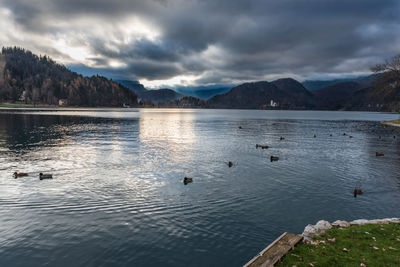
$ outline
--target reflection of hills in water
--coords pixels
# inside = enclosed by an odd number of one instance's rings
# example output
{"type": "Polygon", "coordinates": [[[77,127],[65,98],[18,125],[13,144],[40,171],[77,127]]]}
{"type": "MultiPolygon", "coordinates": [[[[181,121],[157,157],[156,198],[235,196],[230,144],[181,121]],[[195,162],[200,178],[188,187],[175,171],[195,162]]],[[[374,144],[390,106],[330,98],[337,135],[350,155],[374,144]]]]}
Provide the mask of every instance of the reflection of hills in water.
{"type": "Polygon", "coordinates": [[[10,114],[0,114],[0,133],[2,141],[11,150],[23,152],[32,148],[44,146],[63,146],[67,140],[81,133],[90,131],[89,125],[96,122],[99,123],[102,119],[49,115],[12,114],[10,114]]]}

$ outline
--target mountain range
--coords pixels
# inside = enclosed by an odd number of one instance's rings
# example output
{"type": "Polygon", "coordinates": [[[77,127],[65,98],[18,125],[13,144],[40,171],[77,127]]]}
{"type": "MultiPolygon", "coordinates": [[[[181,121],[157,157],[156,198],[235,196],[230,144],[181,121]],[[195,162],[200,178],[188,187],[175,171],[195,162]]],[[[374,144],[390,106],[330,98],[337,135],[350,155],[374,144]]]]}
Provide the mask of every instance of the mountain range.
{"type": "MultiPolygon", "coordinates": [[[[131,87],[139,96],[142,100],[150,102],[160,107],[186,107],[209,108],[250,109],[293,109],[308,110],[312,109],[323,110],[355,110],[378,111],[398,111],[400,107],[399,102],[400,94],[397,92],[398,88],[392,88],[378,85],[378,81],[382,78],[382,75],[372,74],[374,75],[363,76],[352,79],[339,79],[323,81],[306,81],[301,83],[291,78],[286,78],[275,80],[270,82],[264,81],[245,83],[234,87],[230,89],[225,87],[192,87],[185,90],[186,94],[180,94],[171,89],[147,90],[142,86],[139,91],[131,87]]],[[[141,85],[136,81],[135,86],[141,85]]]]}
{"type": "Polygon", "coordinates": [[[335,83],[312,91],[308,90],[299,82],[290,78],[281,79],[270,82],[262,81],[263,82],[246,83],[233,88],[227,93],[215,96],[207,101],[207,107],[212,108],[231,108],[254,109],[295,109],[300,110],[304,109],[323,110],[349,110],[372,111],[400,111],[400,87],[393,86],[384,83],[382,74],[375,74],[351,81],[335,83]]]}
{"type": "Polygon", "coordinates": [[[85,77],[74,72],[45,56],[37,56],[30,52],[22,48],[3,48],[0,57],[0,102],[21,102],[55,105],[82,106],[121,106],[125,105],[136,106],[143,104],[147,106],[164,107],[217,108],[242,109],[259,109],[342,110],[400,111],[400,89],[398,81],[389,83],[384,81],[384,74],[375,74],[350,80],[316,81],[308,81],[301,83],[291,78],[285,78],[272,81],[263,81],[243,83],[232,88],[220,86],[178,88],[179,92],[186,92],[186,95],[170,89],[149,90],[137,81],[121,80],[114,81],[100,76],[85,77]]]}

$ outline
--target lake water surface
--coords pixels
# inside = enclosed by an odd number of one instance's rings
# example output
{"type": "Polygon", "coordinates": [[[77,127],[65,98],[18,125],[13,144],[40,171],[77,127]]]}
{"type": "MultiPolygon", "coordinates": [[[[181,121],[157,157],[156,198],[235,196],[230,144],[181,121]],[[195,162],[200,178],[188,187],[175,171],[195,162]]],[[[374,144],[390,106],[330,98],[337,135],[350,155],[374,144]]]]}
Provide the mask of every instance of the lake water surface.
{"type": "Polygon", "coordinates": [[[308,223],[315,223],[319,220],[400,217],[400,129],[382,127],[380,121],[398,118],[392,114],[357,112],[206,110],[154,109],[41,111],[0,111],[0,266],[242,266],[284,231],[300,233],[308,223]],[[53,173],[54,179],[40,181],[37,175],[41,172],[53,173]],[[30,173],[29,177],[14,179],[11,174],[16,170],[30,173]],[[361,187],[365,194],[354,199],[352,192],[355,187],[361,187]],[[184,176],[194,177],[194,182],[185,186],[182,182],[184,176]],[[255,149],[256,143],[271,146],[268,150],[255,149]],[[269,162],[270,155],[280,156],[280,161],[269,162]],[[376,157],[374,152],[383,152],[385,157],[376,157]],[[227,165],[228,160],[235,164],[231,169],[227,165]]]}

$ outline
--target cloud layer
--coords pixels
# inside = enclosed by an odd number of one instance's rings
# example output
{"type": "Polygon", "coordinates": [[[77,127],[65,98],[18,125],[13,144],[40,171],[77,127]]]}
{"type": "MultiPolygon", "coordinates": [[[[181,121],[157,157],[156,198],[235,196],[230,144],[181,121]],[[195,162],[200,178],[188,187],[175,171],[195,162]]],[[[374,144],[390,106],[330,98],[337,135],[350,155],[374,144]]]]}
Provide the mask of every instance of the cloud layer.
{"type": "Polygon", "coordinates": [[[170,85],[230,83],[290,76],[301,79],[367,73],[370,66],[384,59],[400,53],[400,19],[400,2],[396,0],[250,0],[242,1],[220,0],[145,0],[0,0],[0,46],[21,46],[41,54],[46,54],[71,67],[87,73],[98,73],[115,78],[137,79],[154,86],[170,85]]]}

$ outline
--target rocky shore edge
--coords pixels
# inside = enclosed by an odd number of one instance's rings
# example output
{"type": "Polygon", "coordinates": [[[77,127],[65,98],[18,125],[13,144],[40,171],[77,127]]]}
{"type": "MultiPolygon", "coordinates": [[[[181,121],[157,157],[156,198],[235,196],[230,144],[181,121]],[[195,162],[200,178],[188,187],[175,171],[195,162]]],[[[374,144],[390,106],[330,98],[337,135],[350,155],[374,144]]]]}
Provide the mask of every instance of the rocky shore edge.
{"type": "Polygon", "coordinates": [[[303,238],[305,242],[309,242],[313,241],[313,239],[322,235],[328,230],[334,227],[339,228],[346,228],[350,226],[356,225],[375,224],[383,224],[396,223],[400,224],[400,218],[386,218],[382,219],[372,219],[374,220],[359,219],[348,222],[343,220],[335,220],[332,224],[327,221],[323,220],[318,221],[315,225],[309,224],[306,226],[302,234],[303,238]]]}

